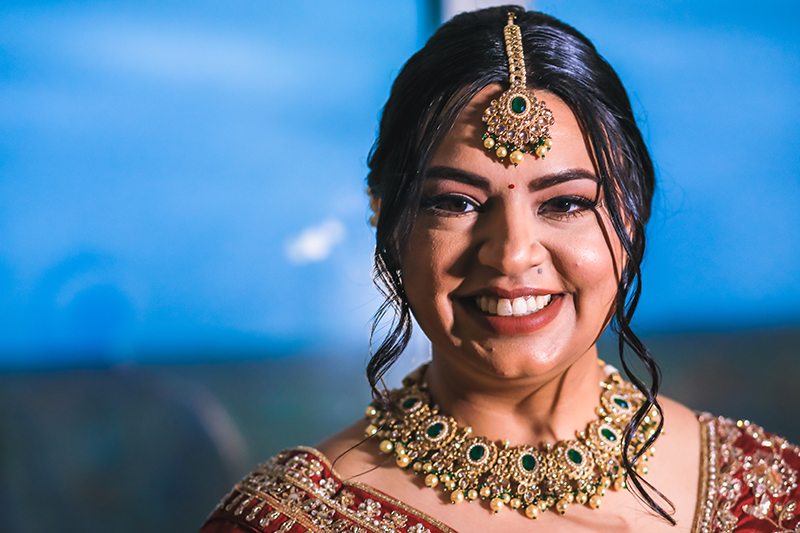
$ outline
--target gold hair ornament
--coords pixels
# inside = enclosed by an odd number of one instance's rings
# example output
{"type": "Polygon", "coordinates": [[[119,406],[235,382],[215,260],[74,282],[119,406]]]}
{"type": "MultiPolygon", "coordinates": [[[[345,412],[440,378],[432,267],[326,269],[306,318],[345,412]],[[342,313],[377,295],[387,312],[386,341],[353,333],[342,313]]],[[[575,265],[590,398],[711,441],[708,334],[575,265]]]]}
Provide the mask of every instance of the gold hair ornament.
{"type": "Polygon", "coordinates": [[[514,24],[515,14],[509,12],[509,20],[504,32],[509,65],[509,79],[511,86],[496,100],[492,100],[481,119],[487,123],[487,129],[482,138],[485,148],[493,151],[501,161],[508,155],[510,162],[517,166],[524,158],[524,153],[533,153],[542,159],[553,145],[548,128],[555,123],[553,114],[546,106],[544,101],[539,101],[526,84],[526,74],[520,27],[514,24]]]}
{"type": "MultiPolygon", "coordinates": [[[[564,515],[571,504],[585,504],[594,509],[599,508],[607,488],[625,489],[625,471],[622,465],[622,446],[626,426],[646,398],[630,383],[625,381],[615,372],[601,383],[600,406],[597,410],[598,419],[590,423],[584,431],[577,431],[575,439],[546,443],[538,447],[527,445],[511,446],[507,440],[499,444],[483,437],[473,436],[471,427],[460,427],[456,420],[440,412],[438,406],[433,405],[423,378],[426,365],[403,380],[403,388],[388,392],[388,398],[396,409],[386,410],[374,403],[365,411],[370,423],[365,436],[380,438],[380,452],[394,454],[397,466],[425,476],[425,484],[431,488],[438,486],[451,493],[450,500],[453,504],[480,499],[489,500],[489,507],[496,513],[506,506],[519,510],[532,519],[551,508],[564,515]]],[[[657,430],[662,415],[653,407],[632,437],[630,452],[637,452],[657,430]]],[[[647,474],[645,463],[656,451],[652,446],[635,466],[637,474],[647,474]]]]}

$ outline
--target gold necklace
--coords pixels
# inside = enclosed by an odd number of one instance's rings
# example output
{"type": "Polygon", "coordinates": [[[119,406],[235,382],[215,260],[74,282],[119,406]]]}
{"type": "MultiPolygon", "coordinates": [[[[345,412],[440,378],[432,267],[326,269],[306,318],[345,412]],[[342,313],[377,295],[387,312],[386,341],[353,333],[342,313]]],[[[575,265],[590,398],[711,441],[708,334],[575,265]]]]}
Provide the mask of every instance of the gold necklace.
{"type": "MultiPolygon", "coordinates": [[[[508,440],[498,444],[486,438],[473,436],[471,427],[460,427],[456,420],[440,412],[438,406],[432,405],[430,395],[423,381],[425,365],[403,380],[403,388],[389,391],[388,398],[395,409],[387,411],[374,403],[365,411],[370,423],[366,430],[367,437],[379,437],[381,453],[394,453],[397,465],[425,476],[425,484],[431,488],[438,486],[451,493],[452,504],[479,499],[489,500],[490,508],[496,513],[506,506],[521,510],[532,520],[550,507],[564,515],[572,502],[598,509],[608,488],[625,489],[625,471],[622,466],[621,449],[626,426],[646,398],[615,371],[601,384],[600,405],[597,410],[599,418],[589,424],[585,430],[576,432],[576,439],[545,443],[538,448],[529,445],[511,446],[508,440]]],[[[630,452],[636,453],[656,431],[661,419],[660,413],[653,407],[632,437],[630,452]]],[[[647,474],[647,467],[640,462],[635,465],[637,474],[647,474]]],[[[652,446],[641,459],[645,461],[655,453],[652,446]]]]}

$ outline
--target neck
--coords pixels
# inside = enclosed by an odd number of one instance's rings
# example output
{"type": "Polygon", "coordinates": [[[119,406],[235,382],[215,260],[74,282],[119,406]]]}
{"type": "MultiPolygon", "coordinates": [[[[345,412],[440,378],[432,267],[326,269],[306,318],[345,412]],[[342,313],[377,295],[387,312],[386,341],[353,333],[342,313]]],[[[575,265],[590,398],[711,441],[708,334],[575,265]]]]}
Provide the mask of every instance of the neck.
{"type": "Polygon", "coordinates": [[[474,434],[498,441],[508,439],[512,446],[523,444],[537,446],[542,442],[575,438],[575,430],[583,430],[587,424],[597,418],[595,408],[599,405],[600,383],[606,376],[598,362],[595,346],[565,367],[558,367],[536,376],[508,378],[484,372],[477,372],[463,364],[455,365],[445,357],[435,354],[426,375],[426,379],[430,392],[441,409],[462,424],[472,426],[474,434]]]}

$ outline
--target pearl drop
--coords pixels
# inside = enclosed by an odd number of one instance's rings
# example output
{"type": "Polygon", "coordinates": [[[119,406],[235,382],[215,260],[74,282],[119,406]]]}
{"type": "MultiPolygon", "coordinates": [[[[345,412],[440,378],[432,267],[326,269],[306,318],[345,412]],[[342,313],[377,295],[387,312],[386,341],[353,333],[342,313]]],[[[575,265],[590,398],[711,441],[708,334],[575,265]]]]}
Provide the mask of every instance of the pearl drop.
{"type": "Polygon", "coordinates": [[[508,153],[506,148],[502,146],[499,146],[496,151],[496,153],[497,157],[501,159],[505,157],[508,153]]]}
{"type": "Polygon", "coordinates": [[[385,453],[389,453],[393,450],[394,446],[392,442],[388,440],[384,440],[380,443],[379,447],[381,452],[385,453]]]}
{"type": "Polygon", "coordinates": [[[488,149],[492,149],[495,145],[495,140],[491,137],[486,137],[483,142],[484,146],[488,149]]]}
{"type": "Polygon", "coordinates": [[[526,507],[525,512],[526,516],[531,519],[537,519],[539,512],[540,514],[540,510],[538,506],[534,504],[533,504],[526,507]]]}
{"type": "Polygon", "coordinates": [[[431,488],[435,487],[438,483],[438,481],[439,481],[437,476],[433,474],[428,474],[430,475],[426,476],[425,481],[426,485],[431,488]]]}
{"type": "Polygon", "coordinates": [[[500,511],[504,506],[505,504],[501,498],[495,498],[490,501],[490,506],[492,510],[496,513],[500,511]]]}
{"type": "Polygon", "coordinates": [[[522,162],[524,158],[523,154],[518,150],[515,151],[510,154],[510,162],[516,165],[522,162]]]}
{"type": "Polygon", "coordinates": [[[589,505],[593,508],[598,509],[602,502],[601,496],[593,495],[589,500],[589,505]]]}

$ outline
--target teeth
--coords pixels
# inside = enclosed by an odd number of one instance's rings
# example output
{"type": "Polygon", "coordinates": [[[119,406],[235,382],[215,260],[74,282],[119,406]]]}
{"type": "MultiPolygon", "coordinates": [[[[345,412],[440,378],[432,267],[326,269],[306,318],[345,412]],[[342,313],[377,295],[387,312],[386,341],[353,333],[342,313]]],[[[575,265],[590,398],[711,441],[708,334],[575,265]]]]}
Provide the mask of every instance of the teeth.
{"type": "Polygon", "coordinates": [[[477,306],[484,312],[491,315],[504,316],[524,316],[538,311],[546,307],[552,301],[552,295],[519,297],[513,299],[497,298],[486,296],[477,297],[476,302],[477,306]]]}
{"type": "Polygon", "coordinates": [[[528,312],[526,299],[521,297],[517,297],[511,301],[512,315],[522,315],[528,312]]]}
{"type": "Polygon", "coordinates": [[[497,305],[497,315],[502,316],[513,316],[513,311],[510,299],[499,299],[497,305]]]}

